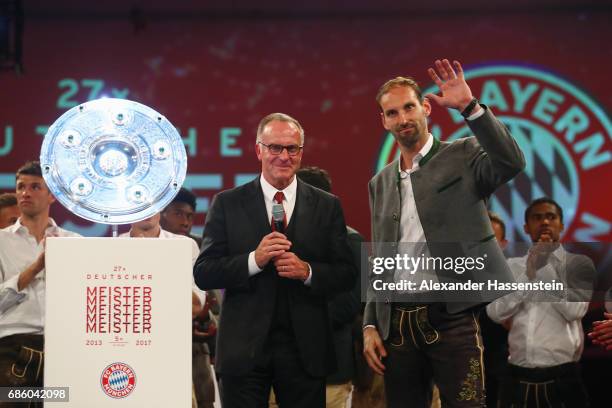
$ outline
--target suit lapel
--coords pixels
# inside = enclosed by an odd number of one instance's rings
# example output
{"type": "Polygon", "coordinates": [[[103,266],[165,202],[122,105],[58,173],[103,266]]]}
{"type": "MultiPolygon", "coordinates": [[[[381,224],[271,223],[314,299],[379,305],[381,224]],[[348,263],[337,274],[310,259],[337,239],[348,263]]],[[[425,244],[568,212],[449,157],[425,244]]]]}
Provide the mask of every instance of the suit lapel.
{"type": "Polygon", "coordinates": [[[260,178],[256,177],[244,190],[242,204],[247,216],[247,218],[253,221],[251,224],[255,230],[256,236],[260,237],[262,234],[265,235],[271,232],[270,217],[267,212],[260,183],[260,178]]]}
{"type": "Polygon", "coordinates": [[[300,236],[299,231],[303,231],[308,229],[309,225],[312,221],[312,215],[316,203],[311,191],[298,179],[296,195],[296,201],[292,217],[288,224],[287,233],[290,240],[294,237],[300,236]]]}

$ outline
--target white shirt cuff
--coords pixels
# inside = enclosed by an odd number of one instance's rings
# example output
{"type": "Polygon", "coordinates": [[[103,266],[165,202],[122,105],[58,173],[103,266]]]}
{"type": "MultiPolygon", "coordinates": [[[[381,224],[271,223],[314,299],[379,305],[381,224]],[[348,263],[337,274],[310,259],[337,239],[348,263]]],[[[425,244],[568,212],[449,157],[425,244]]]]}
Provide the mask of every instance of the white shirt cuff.
{"type": "Polygon", "coordinates": [[[249,255],[248,260],[248,268],[249,276],[253,276],[262,271],[263,269],[259,268],[255,260],[255,251],[251,251],[249,255]]]}
{"type": "Polygon", "coordinates": [[[309,286],[311,286],[312,274],[312,270],[310,264],[307,263],[309,270],[309,274],[307,278],[304,282],[304,285],[309,286]]]}
{"type": "Polygon", "coordinates": [[[19,293],[12,288],[8,287],[3,288],[5,289],[0,290],[0,317],[6,311],[15,305],[21,303],[24,299],[26,295],[23,293],[19,293]]]}
{"type": "Polygon", "coordinates": [[[467,118],[468,121],[472,121],[482,116],[485,112],[485,108],[481,106],[480,105],[480,109],[476,112],[473,113],[469,116],[467,118]]]}

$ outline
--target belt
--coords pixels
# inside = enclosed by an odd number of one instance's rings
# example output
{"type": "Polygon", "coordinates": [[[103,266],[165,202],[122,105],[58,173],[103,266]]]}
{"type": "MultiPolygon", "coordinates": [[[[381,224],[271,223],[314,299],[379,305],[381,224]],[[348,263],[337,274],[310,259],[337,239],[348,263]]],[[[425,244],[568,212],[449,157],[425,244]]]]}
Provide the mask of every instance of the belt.
{"type": "Polygon", "coordinates": [[[44,336],[36,334],[17,334],[1,338],[0,339],[0,346],[6,346],[11,347],[15,345],[24,345],[31,348],[41,351],[44,349],[44,336]]]}
{"type": "Polygon", "coordinates": [[[510,371],[513,376],[533,382],[541,382],[568,375],[575,374],[580,375],[580,368],[578,363],[574,362],[570,362],[555,366],[538,368],[527,368],[509,364],[510,371]]]}
{"type": "Polygon", "coordinates": [[[428,306],[428,304],[409,302],[393,302],[393,307],[401,311],[414,311],[419,309],[420,308],[428,306]]]}

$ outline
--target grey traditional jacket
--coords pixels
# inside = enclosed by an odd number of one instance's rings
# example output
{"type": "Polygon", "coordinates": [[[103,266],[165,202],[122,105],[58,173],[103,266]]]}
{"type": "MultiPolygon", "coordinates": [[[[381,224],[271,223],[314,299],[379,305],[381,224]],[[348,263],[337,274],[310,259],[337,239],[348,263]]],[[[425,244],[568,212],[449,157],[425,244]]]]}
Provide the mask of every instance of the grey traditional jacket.
{"type": "MultiPolygon", "coordinates": [[[[497,188],[517,175],[525,166],[524,156],[506,127],[484,106],[486,110],[482,116],[467,123],[475,136],[464,138],[451,142],[441,142],[436,139],[429,153],[419,161],[419,170],[410,174],[416,206],[431,256],[456,256],[487,253],[488,258],[486,271],[492,278],[507,281],[512,280],[512,275],[497,243],[487,213],[486,200],[497,188]]],[[[400,235],[401,204],[398,163],[396,159],[369,181],[369,192],[372,227],[372,242],[377,243],[398,243],[400,235]]],[[[364,317],[364,325],[376,325],[384,340],[388,337],[392,298],[388,296],[376,298],[374,292],[369,292],[364,317]]],[[[490,299],[477,297],[462,301],[450,301],[446,303],[447,312],[454,313],[468,309],[490,299]]],[[[470,274],[458,275],[453,273],[453,279],[470,279],[470,274]]],[[[446,278],[438,274],[438,278],[443,282],[446,278]]]]}

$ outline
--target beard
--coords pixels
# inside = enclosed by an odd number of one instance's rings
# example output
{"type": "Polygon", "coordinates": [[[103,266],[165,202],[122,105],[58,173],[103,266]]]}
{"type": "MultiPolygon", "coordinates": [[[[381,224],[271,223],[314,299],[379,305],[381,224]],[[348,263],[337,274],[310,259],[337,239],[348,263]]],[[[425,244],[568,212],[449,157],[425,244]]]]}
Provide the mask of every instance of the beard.
{"type": "Polygon", "coordinates": [[[403,125],[399,125],[394,128],[392,132],[397,142],[401,145],[406,148],[412,148],[418,141],[422,139],[425,133],[426,133],[423,127],[419,123],[413,122],[415,123],[411,123],[403,125]]]}

